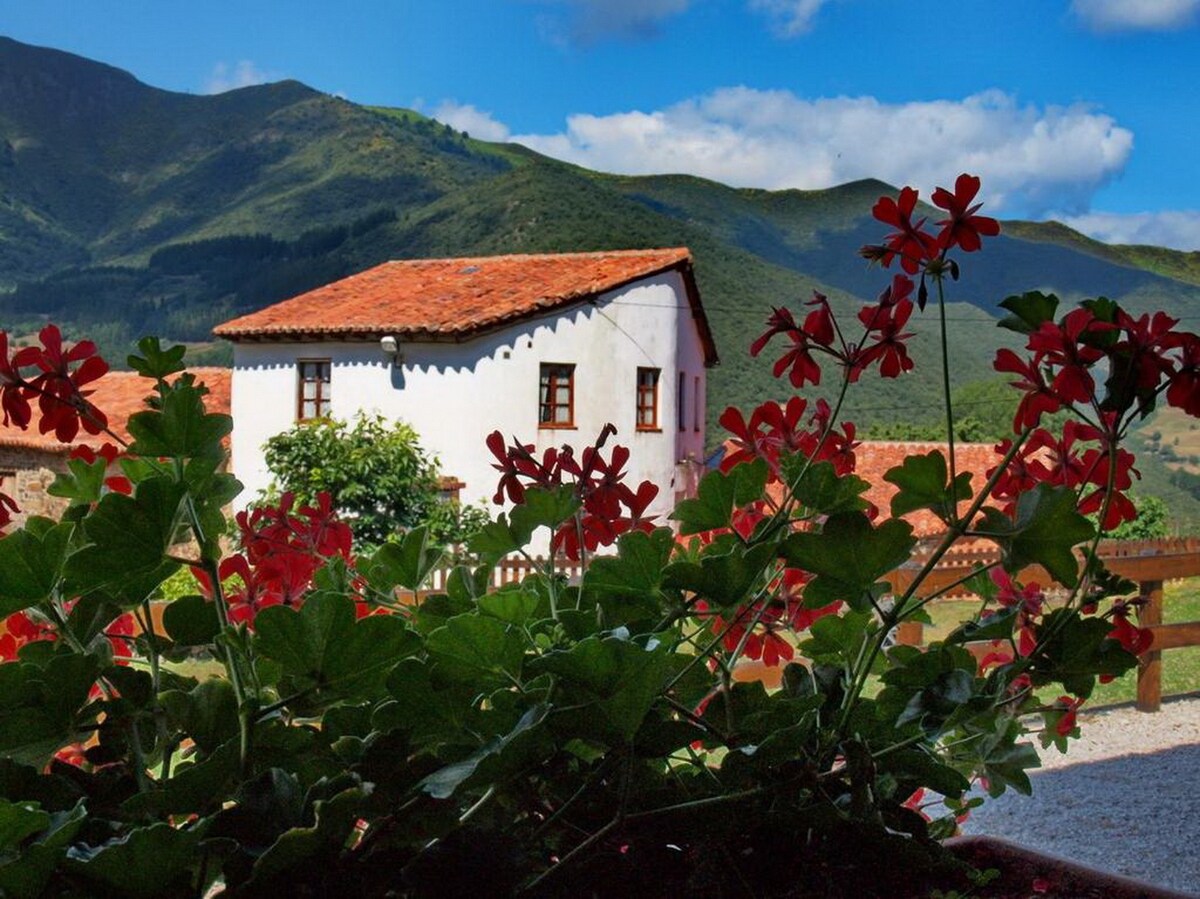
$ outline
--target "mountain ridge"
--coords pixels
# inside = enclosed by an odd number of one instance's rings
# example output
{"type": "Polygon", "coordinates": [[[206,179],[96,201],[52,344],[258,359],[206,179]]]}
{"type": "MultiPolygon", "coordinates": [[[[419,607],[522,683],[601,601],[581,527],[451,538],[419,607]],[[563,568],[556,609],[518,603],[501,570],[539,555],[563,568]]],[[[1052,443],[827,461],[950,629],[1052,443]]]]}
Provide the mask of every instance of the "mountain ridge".
{"type": "MultiPolygon", "coordinates": [[[[889,282],[891,274],[866,265],[856,254],[863,243],[877,243],[887,229],[870,217],[872,203],[895,188],[873,178],[813,191],[735,188],[682,173],[632,177],[591,171],[517,145],[482,142],[411,110],[360,106],[289,80],[207,96],[164,92],[113,66],[0,38],[0,289],[0,321],[11,333],[29,335],[51,318],[73,335],[93,337],[114,360],[144,332],[192,343],[197,361],[227,361],[228,350],[209,343],[213,325],[392,258],[689,246],[724,364],[712,374],[711,425],[726,404],[745,406],[788,393],[770,374],[767,360],[750,360],[746,351],[773,305],[797,304],[820,290],[848,319],[889,282]]],[[[1017,338],[994,327],[998,301],[1010,293],[1036,288],[1058,290],[1066,303],[1088,295],[1106,294],[1138,311],[1161,307],[1178,314],[1200,308],[1200,254],[1099,244],[1057,223],[1015,222],[981,254],[962,256],[963,281],[951,286],[952,365],[963,382],[994,380],[990,351],[1017,338]]],[[[940,371],[934,318],[914,316],[912,347],[919,369],[901,381],[866,381],[850,413],[880,424],[938,420],[940,371]]],[[[812,395],[830,395],[825,382],[812,395]]]]}

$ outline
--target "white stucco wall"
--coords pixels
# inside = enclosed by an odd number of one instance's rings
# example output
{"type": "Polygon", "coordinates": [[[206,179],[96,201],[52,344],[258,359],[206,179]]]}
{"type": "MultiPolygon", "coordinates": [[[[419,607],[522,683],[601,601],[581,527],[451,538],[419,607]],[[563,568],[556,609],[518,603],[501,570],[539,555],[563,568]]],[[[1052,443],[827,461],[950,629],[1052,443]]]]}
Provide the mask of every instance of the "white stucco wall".
{"type": "Polygon", "coordinates": [[[463,502],[491,501],[498,476],[484,440],[495,429],[541,449],[568,443],[579,449],[592,442],[607,421],[619,429],[608,445],[623,444],[632,451],[626,480],[633,488],[645,478],[659,485],[660,493],[651,509],[664,524],[675,499],[677,463],[690,455],[698,459],[703,454],[705,372],[701,347],[680,274],[672,272],[640,281],[571,309],[522,322],[463,343],[401,343],[402,365],[393,368],[376,343],[236,343],[232,391],[232,470],[247,488],[235,504],[240,509],[270,482],[261,449],[268,437],[293,427],[296,414],[297,358],[330,358],[332,417],[350,421],[361,411],[408,422],[420,435],[423,446],[439,458],[442,473],[464,481],[463,502]],[[539,368],[542,362],[575,364],[575,429],[538,427],[539,368]],[[636,430],[636,371],[639,366],[660,368],[659,411],[660,432],[636,430]],[[677,388],[679,370],[685,375],[685,430],[678,429],[677,388]],[[693,396],[698,378],[701,397],[697,426],[693,396]]]}

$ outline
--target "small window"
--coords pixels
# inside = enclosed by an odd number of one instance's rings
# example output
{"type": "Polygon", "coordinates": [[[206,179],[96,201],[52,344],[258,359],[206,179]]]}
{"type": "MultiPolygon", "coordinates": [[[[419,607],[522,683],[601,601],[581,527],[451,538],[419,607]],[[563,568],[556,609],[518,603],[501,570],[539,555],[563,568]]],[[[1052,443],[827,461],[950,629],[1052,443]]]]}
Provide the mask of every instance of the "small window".
{"type": "Polygon", "coordinates": [[[542,363],[540,369],[539,400],[539,428],[574,428],[574,364],[542,363]]]}
{"type": "Polygon", "coordinates": [[[658,389],[660,369],[644,367],[638,367],[637,372],[637,380],[636,405],[637,415],[636,422],[638,430],[659,430],[658,407],[658,389]]]}
{"type": "Polygon", "coordinates": [[[701,398],[700,377],[695,375],[693,386],[693,428],[694,432],[699,433],[701,429],[702,405],[701,398]]]}
{"type": "Polygon", "coordinates": [[[331,411],[331,364],[329,359],[321,360],[298,360],[298,391],[297,420],[304,421],[328,417],[331,411]]]}
{"type": "Polygon", "coordinates": [[[677,398],[677,424],[679,432],[687,430],[687,411],[685,391],[686,385],[686,374],[681,371],[678,375],[677,398]]]}

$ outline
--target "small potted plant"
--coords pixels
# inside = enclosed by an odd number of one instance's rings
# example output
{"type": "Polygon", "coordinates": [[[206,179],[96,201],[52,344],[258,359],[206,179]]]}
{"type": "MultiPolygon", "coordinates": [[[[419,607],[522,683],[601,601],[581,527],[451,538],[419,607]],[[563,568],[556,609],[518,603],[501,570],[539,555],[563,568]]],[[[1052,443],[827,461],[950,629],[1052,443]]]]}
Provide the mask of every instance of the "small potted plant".
{"type": "MultiPolygon", "coordinates": [[[[470,544],[482,565],[455,567],[440,594],[422,592],[440,557],[421,529],[359,558],[327,498],[298,509],[291,499],[237,517],[238,551],[225,547],[225,507],[240,487],[223,468],[230,419],[204,410],[205,388],[183,370],[183,351],[147,338],[129,363],[147,378],[149,403],[127,423],[128,441],[76,455],[53,488],[69,505],[60,521],[33,518],[0,540],[0,612],[8,617],[0,674],[0,891],[11,896],[258,896],[274,890],[297,896],[853,896],[996,895],[986,860],[965,861],[942,845],[975,803],[970,786],[1027,791],[1037,759],[1028,731],[1063,747],[1076,732],[1075,714],[1097,681],[1131,669],[1148,636],[1127,619],[1129,586],[1105,571],[1095,552],[1101,533],[1128,518],[1132,457],[1119,445],[1129,425],[1160,399],[1200,416],[1200,340],[1164,315],[1134,317],[1104,299],[1061,314],[1053,297],[1035,293],[1004,300],[1008,325],[1028,335],[1028,356],[1002,350],[995,363],[1023,393],[1012,432],[988,472],[958,470],[946,373],[947,450],[911,457],[884,476],[898,489],[889,510],[872,509],[854,469],[855,431],[838,417],[846,391],[864,376],[896,377],[911,368],[905,323],[931,299],[944,323],[946,285],[960,276],[956,255],[975,251],[999,226],[977,212],[978,180],[966,175],[931,198],[946,214],[932,231],[915,218],[917,193],[908,187],[873,210],[893,232],[864,255],[900,270],[850,328],[818,294],[801,317],[776,309],[752,353],[785,343],[774,369],[798,391],[835,371],[842,385],[832,406],[796,395],[721,416],[735,443],[724,460],[674,512],[676,531],[644,517],[657,485],[624,483],[625,451],[607,428],[589,448],[542,453],[496,433],[488,442],[509,507],[470,544]],[[936,599],[920,586],[958,539],[993,541],[1000,561],[970,576],[983,601],[975,618],[926,648],[891,645],[889,635],[936,599]],[[548,563],[519,583],[487,588],[491,565],[525,548],[545,528],[556,554],[590,562],[575,584],[548,563]],[[947,534],[898,593],[888,577],[911,560],[917,542],[902,515],[923,508],[941,517],[947,534]],[[738,676],[746,659],[782,670],[776,690],[738,676]],[[1063,589],[1054,597],[1019,581],[1028,565],[1043,567],[1063,589]],[[1073,422],[1058,435],[1041,428],[1044,416],[1064,410],[1073,422]],[[967,645],[983,639],[997,647],[979,662],[967,645]],[[183,596],[163,584],[193,577],[183,596]]],[[[86,341],[67,349],[51,326],[38,346],[11,352],[0,337],[0,398],[6,418],[72,440],[78,429],[108,430],[87,389],[105,368],[86,341]]]]}

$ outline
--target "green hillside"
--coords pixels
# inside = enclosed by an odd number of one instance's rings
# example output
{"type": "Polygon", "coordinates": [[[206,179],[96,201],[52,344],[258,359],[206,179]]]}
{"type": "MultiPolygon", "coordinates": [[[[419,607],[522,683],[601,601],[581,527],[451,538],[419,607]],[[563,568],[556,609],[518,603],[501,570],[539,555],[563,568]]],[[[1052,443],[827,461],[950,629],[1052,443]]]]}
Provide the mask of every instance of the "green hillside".
{"type": "MultiPolygon", "coordinates": [[[[540,156],[524,147],[480,142],[412,111],[362,107],[289,81],[212,96],[179,95],[144,85],[126,72],[72,55],[0,39],[0,328],[26,336],[52,318],[76,336],[89,335],[116,361],[142,333],[194,343],[205,362],[228,360],[228,348],[209,339],[214,324],[391,258],[687,245],[695,255],[697,277],[723,361],[711,378],[710,425],[727,404],[746,406],[787,394],[769,375],[769,361],[746,356],[772,305],[799,304],[819,290],[850,318],[857,306],[887,285],[890,274],[864,265],[855,251],[883,234],[869,208],[890,186],[867,180],[819,191],[740,190],[690,176],[627,177],[597,173],[540,156]]],[[[980,255],[962,258],[963,278],[951,295],[952,367],[962,385],[995,380],[990,362],[995,348],[1013,337],[994,327],[996,303],[1008,294],[1037,287],[1059,291],[1066,300],[1104,293],[1139,309],[1161,306],[1185,316],[1200,307],[1200,256],[1150,247],[1109,247],[1053,223],[1014,222],[980,255]]],[[[850,410],[861,426],[916,428],[939,421],[940,373],[932,315],[912,321],[917,372],[898,381],[865,380],[850,410]]]]}

